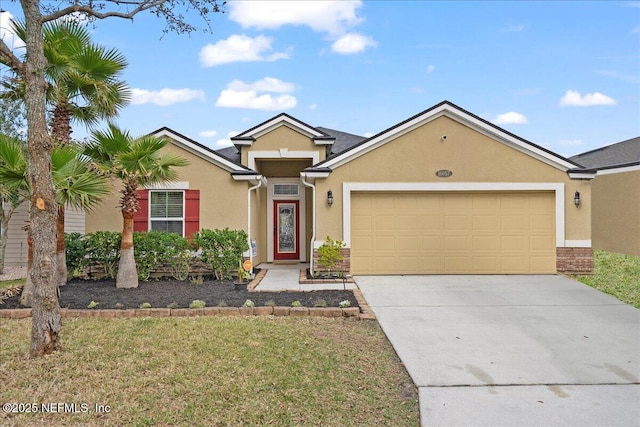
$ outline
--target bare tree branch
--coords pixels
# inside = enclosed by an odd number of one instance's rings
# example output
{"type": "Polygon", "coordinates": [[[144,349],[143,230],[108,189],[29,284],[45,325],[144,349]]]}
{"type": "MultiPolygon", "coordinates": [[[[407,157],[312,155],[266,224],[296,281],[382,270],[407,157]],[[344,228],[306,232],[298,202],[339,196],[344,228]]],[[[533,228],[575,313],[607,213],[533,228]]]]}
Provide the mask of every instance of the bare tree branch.
{"type": "Polygon", "coordinates": [[[113,11],[103,13],[90,6],[78,5],[73,5],[50,14],[43,16],[43,21],[48,22],[73,13],[82,13],[97,19],[104,19],[110,17],[116,17],[126,19],[132,19],[137,14],[152,8],[160,6],[168,0],[155,0],[151,1],[129,2],[117,2],[120,3],[133,5],[138,3],[137,7],[128,12],[117,12],[113,11]]]}
{"type": "Polygon", "coordinates": [[[2,39],[0,39],[0,58],[4,64],[5,64],[15,73],[23,77],[25,70],[24,65],[13,53],[2,39]]]}

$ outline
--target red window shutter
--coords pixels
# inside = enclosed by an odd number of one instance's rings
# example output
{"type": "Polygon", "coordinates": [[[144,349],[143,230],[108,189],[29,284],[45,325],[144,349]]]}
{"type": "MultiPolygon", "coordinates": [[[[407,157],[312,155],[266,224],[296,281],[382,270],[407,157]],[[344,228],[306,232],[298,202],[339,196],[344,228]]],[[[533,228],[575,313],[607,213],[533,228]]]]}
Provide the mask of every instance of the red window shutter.
{"type": "Polygon", "coordinates": [[[148,218],[149,206],[149,190],[137,190],[136,193],[139,203],[139,209],[134,215],[134,231],[140,231],[145,232],[149,230],[148,218]]]}
{"type": "Polygon", "coordinates": [[[190,238],[194,233],[198,232],[200,228],[199,221],[199,208],[200,190],[185,190],[185,237],[190,238]]]}

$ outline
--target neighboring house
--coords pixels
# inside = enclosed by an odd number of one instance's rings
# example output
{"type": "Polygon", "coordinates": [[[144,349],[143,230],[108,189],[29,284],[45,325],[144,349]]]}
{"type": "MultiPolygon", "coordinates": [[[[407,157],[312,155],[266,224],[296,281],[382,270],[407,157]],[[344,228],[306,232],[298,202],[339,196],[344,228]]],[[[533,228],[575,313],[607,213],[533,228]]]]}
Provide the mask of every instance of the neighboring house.
{"type": "Polygon", "coordinates": [[[574,156],[572,160],[586,167],[598,170],[597,176],[592,185],[592,197],[593,201],[592,216],[592,233],[593,247],[603,250],[640,256],[640,136],[574,156]]]}
{"type": "MultiPolygon", "coordinates": [[[[24,228],[29,224],[29,202],[24,202],[15,210],[9,223],[8,232],[8,240],[5,255],[5,266],[22,267],[27,267],[27,262],[28,251],[27,242],[27,232],[24,228]]],[[[85,225],[84,212],[75,208],[67,206],[65,210],[65,233],[77,232],[85,234],[85,225]]]]}
{"type": "MultiPolygon", "coordinates": [[[[152,133],[172,140],[165,150],[189,159],[191,166],[180,168],[177,183],[141,191],[141,208],[135,219],[135,230],[175,230],[187,235],[201,228],[244,229],[255,243],[254,266],[262,262],[310,262],[327,236],[346,242],[344,268],[355,274],[511,274],[571,272],[591,272],[594,266],[591,245],[591,180],[596,174],[559,155],[516,136],[451,103],[444,101],[370,138],[311,126],[284,112],[232,138],[234,146],[216,152],[166,127],[152,133]],[[577,191],[581,197],[578,207],[573,203],[577,191]]],[[[121,216],[116,207],[119,195],[115,194],[86,220],[87,231],[122,229],[121,216]]]]}

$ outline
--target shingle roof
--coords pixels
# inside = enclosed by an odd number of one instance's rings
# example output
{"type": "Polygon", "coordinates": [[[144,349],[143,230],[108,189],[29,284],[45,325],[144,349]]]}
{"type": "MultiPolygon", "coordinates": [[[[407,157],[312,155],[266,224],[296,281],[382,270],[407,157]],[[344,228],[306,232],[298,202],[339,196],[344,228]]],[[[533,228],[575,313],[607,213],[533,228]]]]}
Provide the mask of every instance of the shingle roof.
{"type": "Polygon", "coordinates": [[[573,156],[571,160],[579,163],[585,167],[599,169],[614,166],[625,165],[631,163],[640,162],[640,135],[639,137],[628,139],[624,141],[613,144],[573,156]]]}
{"type": "Polygon", "coordinates": [[[335,138],[335,141],[331,149],[331,153],[332,155],[340,153],[348,149],[366,139],[366,137],[353,134],[332,129],[323,127],[315,127],[320,131],[325,133],[335,138]]]}
{"type": "Polygon", "coordinates": [[[573,156],[570,159],[588,168],[596,168],[596,169],[628,164],[636,162],[640,162],[640,137],[630,139],[573,156]]]}
{"type": "Polygon", "coordinates": [[[227,158],[235,163],[240,164],[241,160],[239,152],[235,146],[232,146],[224,148],[220,149],[214,151],[222,156],[227,158]]]}
{"type": "MultiPolygon", "coordinates": [[[[331,155],[337,154],[348,149],[366,139],[366,137],[353,134],[332,129],[323,127],[314,127],[320,132],[326,134],[331,137],[335,138],[335,141],[331,148],[331,155]]],[[[238,150],[235,146],[232,146],[216,150],[215,151],[216,153],[240,165],[240,154],[238,150]]]]}

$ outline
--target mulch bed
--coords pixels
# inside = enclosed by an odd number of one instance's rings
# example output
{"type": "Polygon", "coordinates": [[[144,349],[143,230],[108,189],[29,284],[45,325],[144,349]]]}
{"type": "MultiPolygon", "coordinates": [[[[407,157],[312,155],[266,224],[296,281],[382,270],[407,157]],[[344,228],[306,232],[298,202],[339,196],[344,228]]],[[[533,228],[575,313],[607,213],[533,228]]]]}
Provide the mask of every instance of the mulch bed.
{"type": "MultiPolygon", "coordinates": [[[[188,308],[193,300],[203,300],[208,307],[220,306],[241,307],[247,299],[253,301],[256,307],[264,306],[267,301],[271,301],[277,306],[291,306],[292,302],[297,300],[305,307],[314,307],[319,300],[324,300],[327,307],[338,307],[340,301],[349,300],[352,307],[358,307],[358,303],[351,290],[334,290],[299,292],[252,292],[236,290],[232,281],[219,281],[206,278],[202,284],[195,284],[189,281],[182,281],[162,279],[140,282],[138,288],[128,289],[117,289],[113,279],[107,280],[73,280],[60,288],[60,308],[79,309],[86,309],[91,301],[98,302],[97,309],[132,308],[140,308],[141,304],[148,303],[154,308],[166,308],[170,305],[176,308],[188,308]]],[[[19,295],[5,300],[4,304],[0,304],[0,309],[19,308],[19,295]]]]}

